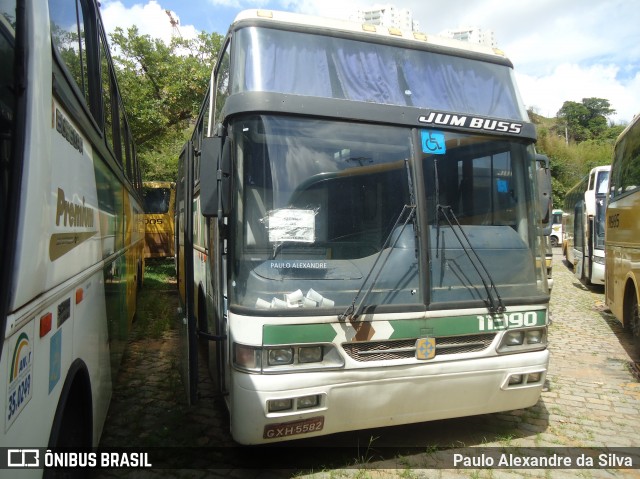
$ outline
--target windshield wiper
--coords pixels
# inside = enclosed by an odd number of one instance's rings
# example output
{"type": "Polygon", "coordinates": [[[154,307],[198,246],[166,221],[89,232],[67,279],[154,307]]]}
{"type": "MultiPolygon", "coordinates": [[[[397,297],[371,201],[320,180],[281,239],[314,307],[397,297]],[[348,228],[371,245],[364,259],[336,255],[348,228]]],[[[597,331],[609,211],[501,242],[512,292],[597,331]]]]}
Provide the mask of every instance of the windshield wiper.
{"type": "Polygon", "coordinates": [[[392,252],[402,235],[408,223],[414,219],[416,206],[413,190],[413,186],[409,169],[408,160],[405,159],[405,166],[407,173],[410,200],[411,204],[407,205],[405,204],[402,209],[388,235],[367,275],[362,283],[351,304],[338,318],[341,321],[347,320],[350,321],[355,321],[359,316],[366,300],[371,293],[392,252]],[[369,280],[379,261],[389,244],[393,235],[402,220],[402,225],[387,255],[370,284],[368,289],[356,308],[355,304],[363,289],[369,280]],[[406,215],[404,221],[401,219],[406,215]]]}
{"type": "Polygon", "coordinates": [[[439,191],[438,161],[434,159],[435,188],[436,200],[436,223],[437,227],[436,236],[436,258],[439,250],[440,224],[440,213],[444,217],[469,260],[481,280],[487,295],[485,303],[490,313],[504,313],[506,309],[504,305],[491,275],[476,251],[458,220],[451,206],[440,204],[439,191]],[[490,284],[488,285],[483,275],[477,265],[476,260],[484,272],[490,284]],[[461,234],[461,235],[455,230],[454,223],[461,234]],[[462,236],[468,246],[468,248],[462,240],[462,236]],[[495,294],[497,300],[493,297],[492,290],[495,294]],[[473,257],[470,253],[469,250],[473,253],[473,257]],[[472,258],[475,256],[476,261],[472,258]]]}
{"type": "Polygon", "coordinates": [[[356,294],[350,306],[338,317],[340,321],[348,320],[353,321],[357,320],[365,301],[368,297],[373,289],[393,250],[401,237],[406,226],[412,219],[415,213],[415,205],[404,205],[382,247],[364,280],[360,288],[356,294]],[[356,308],[355,304],[362,291],[369,280],[379,261],[389,244],[394,232],[396,236],[391,248],[370,284],[368,289],[356,308]],[[399,233],[395,232],[406,213],[406,217],[402,223],[399,233]]]}

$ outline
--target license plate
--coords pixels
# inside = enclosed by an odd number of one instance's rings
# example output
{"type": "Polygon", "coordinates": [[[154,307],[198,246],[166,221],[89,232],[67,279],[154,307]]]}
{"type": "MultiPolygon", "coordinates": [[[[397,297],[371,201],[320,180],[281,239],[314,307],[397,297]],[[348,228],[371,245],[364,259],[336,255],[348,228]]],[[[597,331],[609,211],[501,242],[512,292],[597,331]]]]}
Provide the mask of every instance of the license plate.
{"type": "Polygon", "coordinates": [[[263,437],[265,439],[273,439],[321,431],[324,425],[324,416],[320,416],[301,420],[275,424],[265,425],[263,437]]]}

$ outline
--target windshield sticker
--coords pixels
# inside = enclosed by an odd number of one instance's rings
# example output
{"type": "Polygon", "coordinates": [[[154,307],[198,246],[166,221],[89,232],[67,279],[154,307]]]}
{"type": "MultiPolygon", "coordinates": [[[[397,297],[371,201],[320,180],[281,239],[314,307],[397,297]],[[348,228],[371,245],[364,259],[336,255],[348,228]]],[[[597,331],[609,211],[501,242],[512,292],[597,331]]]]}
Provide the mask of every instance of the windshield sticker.
{"type": "Polygon", "coordinates": [[[315,239],[315,210],[303,209],[284,208],[275,210],[269,212],[268,219],[269,241],[273,243],[288,242],[314,243],[315,239]]]}
{"type": "Polygon", "coordinates": [[[421,139],[422,149],[423,153],[439,155],[442,155],[446,153],[446,146],[445,137],[444,133],[435,131],[427,130],[421,130],[421,139]]]}

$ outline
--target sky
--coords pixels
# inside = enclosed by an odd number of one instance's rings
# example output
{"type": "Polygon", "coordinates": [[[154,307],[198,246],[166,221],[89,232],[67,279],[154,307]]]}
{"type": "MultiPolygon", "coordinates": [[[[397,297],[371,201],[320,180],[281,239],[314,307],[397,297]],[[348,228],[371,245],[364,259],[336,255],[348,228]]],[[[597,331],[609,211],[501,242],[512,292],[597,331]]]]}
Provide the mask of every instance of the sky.
{"type": "MultiPolygon", "coordinates": [[[[640,6],[636,0],[398,0],[385,3],[400,8],[409,8],[423,33],[435,34],[462,26],[473,26],[493,30],[499,47],[513,63],[520,92],[526,107],[545,117],[554,117],[565,101],[581,102],[583,98],[595,97],[607,99],[616,113],[609,118],[617,124],[627,124],[640,112],[640,6]]],[[[349,11],[382,3],[362,0],[271,0],[101,0],[101,11],[106,31],[110,32],[117,27],[127,28],[135,24],[141,33],[169,41],[174,30],[165,9],[179,22],[178,28],[182,37],[192,37],[201,31],[225,34],[236,15],[244,9],[257,8],[279,10],[347,19],[349,11]]]]}

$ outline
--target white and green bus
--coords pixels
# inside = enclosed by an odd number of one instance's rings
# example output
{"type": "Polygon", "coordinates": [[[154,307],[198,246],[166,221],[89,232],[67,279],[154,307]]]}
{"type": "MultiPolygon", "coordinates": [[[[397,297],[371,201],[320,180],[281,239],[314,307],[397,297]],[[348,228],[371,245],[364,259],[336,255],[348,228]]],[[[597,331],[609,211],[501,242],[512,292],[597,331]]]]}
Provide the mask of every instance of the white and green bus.
{"type": "Polygon", "coordinates": [[[605,285],[605,213],[609,180],[610,164],[594,168],[566,194],[564,201],[563,220],[563,230],[565,237],[565,243],[564,252],[568,263],[573,267],[575,276],[587,284],[605,285]]]}
{"type": "Polygon", "coordinates": [[[232,437],[241,444],[267,443],[347,431],[532,407],[540,397],[548,366],[547,333],[549,295],[544,260],[542,217],[537,187],[535,132],[515,86],[512,63],[493,49],[412,32],[278,12],[253,10],[241,13],[230,27],[194,132],[181,153],[177,189],[177,260],[185,350],[183,366],[191,401],[197,398],[198,339],[209,344],[207,362],[215,384],[227,401],[232,437]]]}
{"type": "MultiPolygon", "coordinates": [[[[0,409],[4,415],[0,432],[0,448],[97,448],[109,404],[112,388],[136,308],[136,292],[142,281],[144,234],[140,171],[97,4],[94,0],[0,0],[0,173],[0,328],[2,335],[0,342],[0,409]]],[[[44,470],[32,467],[18,477],[40,477],[44,470]]]]}

